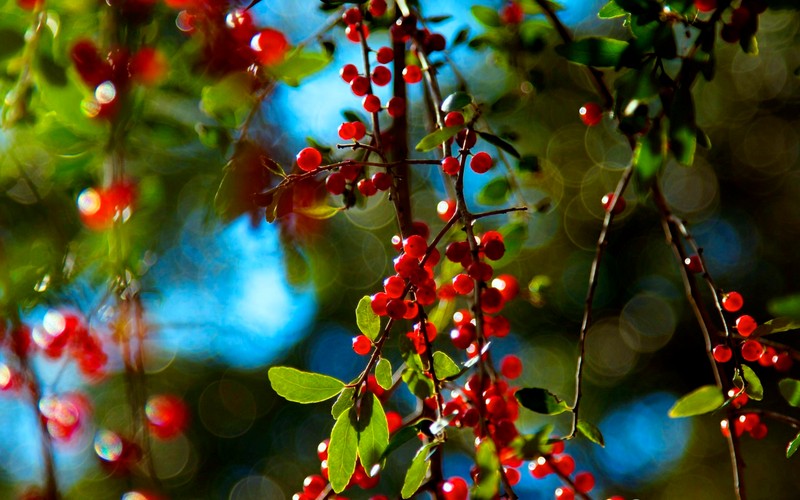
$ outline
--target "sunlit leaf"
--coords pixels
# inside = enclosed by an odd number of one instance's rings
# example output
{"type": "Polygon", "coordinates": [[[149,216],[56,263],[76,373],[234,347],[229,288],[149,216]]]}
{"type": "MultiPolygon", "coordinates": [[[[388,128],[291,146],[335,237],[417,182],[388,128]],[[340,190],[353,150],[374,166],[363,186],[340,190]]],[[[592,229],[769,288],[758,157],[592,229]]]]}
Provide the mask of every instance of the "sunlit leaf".
{"type": "Polygon", "coordinates": [[[598,17],[602,19],[610,19],[625,16],[627,13],[623,8],[612,0],[611,0],[598,11],[598,17]]]}
{"type": "Polygon", "coordinates": [[[461,371],[459,367],[448,355],[441,351],[437,351],[433,353],[433,364],[437,379],[443,380],[458,374],[461,371]]]}
{"type": "Polygon", "coordinates": [[[471,10],[474,17],[483,25],[489,27],[498,27],[502,25],[502,22],[497,9],[481,5],[472,5],[471,10]]]}
{"type": "Polygon", "coordinates": [[[354,401],[355,387],[345,387],[341,392],[331,408],[331,414],[334,419],[336,419],[344,412],[345,412],[354,406],[354,401]]]}
{"type": "Polygon", "coordinates": [[[800,380],[787,378],[781,380],[779,383],[780,392],[789,404],[796,407],[800,407],[800,380]]]}
{"type": "Polygon", "coordinates": [[[507,201],[511,187],[507,179],[503,176],[501,177],[496,177],[485,184],[477,194],[477,202],[484,205],[499,205],[503,204],[507,201]]]}
{"type": "Polygon", "coordinates": [[[418,450],[407,470],[401,491],[402,498],[407,499],[412,497],[417,491],[422,484],[430,468],[429,453],[436,444],[434,443],[429,443],[418,450]]]}
{"type": "Polygon", "coordinates": [[[489,437],[483,438],[476,451],[476,455],[475,462],[479,470],[478,482],[472,490],[471,498],[478,500],[489,500],[494,499],[499,489],[500,481],[500,460],[497,453],[497,449],[494,443],[489,437]]]}
{"type": "Polygon", "coordinates": [[[344,382],[329,376],[311,372],[307,372],[288,367],[271,367],[268,372],[268,377],[275,392],[289,401],[301,403],[311,403],[323,401],[331,398],[340,393],[344,387],[344,382]]]}
{"type": "Polygon", "coordinates": [[[391,364],[389,360],[385,358],[381,358],[378,362],[375,369],[375,374],[376,380],[379,386],[386,390],[390,389],[393,381],[392,376],[392,368],[391,364]]]}
{"type": "Polygon", "coordinates": [[[328,448],[328,455],[327,460],[329,479],[333,490],[337,493],[343,492],[355,470],[358,448],[358,440],[357,418],[355,409],[351,409],[339,415],[333,427],[328,448]]]}
{"type": "Polygon", "coordinates": [[[795,437],[787,446],[786,457],[789,458],[800,448],[800,432],[795,437]]]}
{"type": "Polygon", "coordinates": [[[305,50],[295,50],[287,56],[285,60],[279,64],[273,66],[268,69],[269,73],[282,80],[291,86],[298,86],[302,80],[324,69],[331,61],[331,57],[327,54],[323,52],[313,52],[305,50]]]}
{"type": "Polygon", "coordinates": [[[600,430],[593,424],[585,420],[579,419],[577,423],[577,430],[584,436],[591,441],[603,447],[605,446],[604,439],[602,434],[600,430]]]}
{"type": "Polygon", "coordinates": [[[517,390],[515,394],[516,398],[522,406],[532,411],[543,414],[556,415],[570,410],[566,402],[554,394],[547,390],[542,388],[525,388],[517,390]]]}
{"type": "Polygon", "coordinates": [[[361,400],[358,427],[358,453],[361,463],[365,470],[369,474],[373,466],[379,463],[384,452],[389,442],[389,433],[386,415],[380,401],[370,392],[365,392],[361,400]]]}
{"type": "Polygon", "coordinates": [[[446,97],[442,103],[441,110],[445,112],[452,112],[459,111],[473,102],[473,97],[469,94],[463,91],[459,91],[453,93],[446,97]]]}
{"type": "Polygon", "coordinates": [[[724,398],[720,389],[713,385],[707,385],[701,387],[682,397],[675,403],[668,413],[671,418],[675,418],[693,416],[708,413],[717,409],[724,403],[724,398]]]}
{"type": "Polygon", "coordinates": [[[449,139],[455,136],[462,128],[461,126],[452,126],[439,129],[429,134],[422,138],[415,148],[418,152],[424,152],[429,151],[441,145],[449,139]]]}
{"type": "Polygon", "coordinates": [[[380,318],[372,309],[370,296],[365,296],[360,299],[355,312],[356,314],[356,322],[360,331],[369,338],[374,341],[380,333],[381,324],[380,323],[380,318]]]}

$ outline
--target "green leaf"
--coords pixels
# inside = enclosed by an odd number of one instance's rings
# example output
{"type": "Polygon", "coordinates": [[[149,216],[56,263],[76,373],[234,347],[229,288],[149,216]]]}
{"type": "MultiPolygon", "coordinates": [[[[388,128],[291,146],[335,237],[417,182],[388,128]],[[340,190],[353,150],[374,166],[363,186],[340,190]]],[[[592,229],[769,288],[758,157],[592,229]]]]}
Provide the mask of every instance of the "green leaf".
{"type": "Polygon", "coordinates": [[[324,204],[322,204],[304,207],[294,207],[294,213],[302,215],[314,219],[322,220],[331,218],[341,211],[342,207],[335,207],[324,204]]]}
{"type": "Polygon", "coordinates": [[[763,386],[760,380],[753,370],[753,369],[748,366],[743,364],[741,367],[743,372],[743,376],[745,384],[745,392],[752,400],[761,401],[763,398],[763,386]]]}
{"type": "Polygon", "coordinates": [[[391,388],[392,384],[392,369],[391,364],[389,360],[385,358],[381,358],[378,363],[375,369],[375,375],[378,385],[387,390],[391,388]]]}
{"type": "Polygon", "coordinates": [[[795,437],[787,446],[786,457],[789,458],[800,448],[800,432],[795,437]]]}
{"type": "Polygon", "coordinates": [[[621,7],[612,0],[602,7],[598,13],[598,17],[602,19],[610,19],[624,16],[628,13],[621,7]]]}
{"type": "Polygon", "coordinates": [[[388,422],[383,408],[379,400],[370,392],[366,392],[361,400],[358,427],[358,453],[362,465],[369,476],[374,465],[378,464],[389,442],[388,422]]]}
{"type": "Polygon", "coordinates": [[[403,499],[411,498],[417,491],[422,484],[430,469],[429,452],[437,443],[429,443],[420,448],[413,459],[407,471],[401,491],[401,495],[403,499]]]}
{"type": "Polygon", "coordinates": [[[591,441],[603,447],[605,446],[603,436],[600,430],[596,426],[589,422],[584,420],[579,419],[577,423],[577,430],[584,436],[591,441]]]}
{"type": "Polygon", "coordinates": [[[345,387],[340,394],[332,406],[331,413],[334,419],[338,419],[341,414],[353,407],[354,403],[355,387],[345,387]]]}
{"type": "Polygon", "coordinates": [[[696,130],[697,137],[696,140],[698,145],[703,148],[709,150],[712,146],[711,140],[708,135],[702,130],[698,127],[696,130]]]}
{"type": "Polygon", "coordinates": [[[776,318],[765,322],[760,325],[752,332],[751,337],[756,337],[771,334],[791,331],[796,330],[800,330],[800,321],[786,317],[776,318]]]}
{"type": "Polygon", "coordinates": [[[661,121],[655,121],[652,125],[646,136],[640,139],[637,144],[633,157],[634,167],[638,182],[642,185],[647,185],[653,180],[660,170],[664,162],[663,141],[661,125],[661,121]]]}
{"type": "Polygon", "coordinates": [[[768,304],[768,309],[774,316],[786,316],[800,321],[800,294],[794,294],[770,300],[768,304]]]}
{"type": "Polygon", "coordinates": [[[599,37],[586,37],[567,44],[560,45],[555,48],[556,52],[572,62],[579,64],[596,67],[613,67],[617,66],[623,53],[627,48],[630,43],[609,38],[599,37]]]}
{"type": "Polygon", "coordinates": [[[324,52],[312,52],[304,50],[295,50],[287,56],[284,61],[266,69],[270,74],[292,86],[298,86],[302,80],[324,69],[331,62],[331,57],[324,52]]]}
{"type": "Polygon", "coordinates": [[[416,396],[421,399],[427,398],[434,394],[434,387],[433,382],[429,377],[425,376],[421,370],[411,368],[407,367],[402,374],[402,378],[408,387],[409,390],[416,396]]]}
{"type": "Polygon", "coordinates": [[[473,102],[473,97],[468,93],[461,91],[457,91],[446,97],[442,103],[441,110],[446,113],[459,111],[473,102]]]}
{"type": "Polygon", "coordinates": [[[507,179],[503,176],[494,178],[485,184],[477,194],[477,202],[483,205],[502,205],[507,201],[511,188],[511,187],[507,179]]]}
{"type": "Polygon", "coordinates": [[[371,340],[375,340],[380,332],[380,317],[372,310],[371,303],[371,298],[368,296],[364,296],[359,302],[356,309],[356,320],[359,330],[371,340]]]}
{"type": "Polygon", "coordinates": [[[787,378],[781,380],[779,383],[780,392],[790,405],[797,407],[800,407],[800,380],[787,378]]]}
{"type": "Polygon", "coordinates": [[[288,367],[271,367],[268,372],[268,377],[273,389],[281,396],[290,401],[301,403],[312,403],[327,400],[340,393],[343,389],[345,384],[341,381],[332,377],[316,373],[302,371],[288,367]]]}
{"type": "Polygon", "coordinates": [[[422,138],[415,148],[418,152],[424,152],[432,150],[446,142],[449,139],[455,136],[462,128],[461,126],[452,126],[439,129],[429,134],[422,138]]]}
{"type": "Polygon", "coordinates": [[[720,389],[713,385],[707,385],[701,387],[682,397],[675,403],[668,413],[669,417],[674,418],[685,417],[704,414],[718,409],[724,402],[724,398],[720,389]]]}
{"type": "Polygon", "coordinates": [[[489,438],[484,438],[481,442],[476,451],[476,455],[475,462],[479,469],[478,481],[472,491],[471,497],[475,500],[492,500],[499,490],[500,478],[500,462],[494,442],[489,438]]]}
{"type": "Polygon", "coordinates": [[[474,17],[483,25],[489,27],[498,27],[502,25],[500,17],[496,9],[480,5],[475,5],[471,7],[471,11],[474,17]]]}
{"type": "Polygon", "coordinates": [[[207,86],[202,89],[200,107],[203,112],[209,116],[216,119],[223,125],[230,128],[237,128],[244,122],[252,104],[250,88],[252,84],[250,77],[245,73],[232,73],[213,85],[207,86]]]}
{"type": "Polygon", "coordinates": [[[518,159],[522,158],[520,154],[511,144],[497,136],[486,132],[476,131],[480,137],[496,147],[508,153],[518,159]]]}
{"type": "Polygon", "coordinates": [[[355,408],[349,411],[342,413],[337,419],[332,431],[329,445],[327,463],[330,483],[336,493],[343,492],[355,470],[359,441],[355,408]]]}
{"type": "Polygon", "coordinates": [[[530,410],[541,414],[556,415],[570,410],[567,403],[554,394],[547,390],[542,388],[523,388],[516,391],[515,397],[521,405],[530,410]]]}
{"type": "Polygon", "coordinates": [[[461,369],[459,367],[448,355],[441,351],[437,351],[433,353],[433,364],[437,379],[443,380],[456,375],[460,373],[461,369]]]}
{"type": "Polygon", "coordinates": [[[417,428],[413,426],[408,426],[400,429],[391,435],[390,441],[381,458],[384,459],[397,449],[406,443],[412,440],[416,440],[419,432],[417,428]]]}
{"type": "Polygon", "coordinates": [[[0,28],[0,59],[5,59],[19,52],[25,46],[25,40],[23,35],[16,30],[9,28],[0,28]]]}

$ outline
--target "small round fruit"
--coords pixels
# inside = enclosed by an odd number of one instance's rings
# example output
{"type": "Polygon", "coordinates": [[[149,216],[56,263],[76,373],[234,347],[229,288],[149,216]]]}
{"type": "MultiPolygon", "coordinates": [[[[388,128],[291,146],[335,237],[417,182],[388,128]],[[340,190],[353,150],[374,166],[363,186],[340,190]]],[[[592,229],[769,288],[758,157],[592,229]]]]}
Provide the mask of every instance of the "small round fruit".
{"type": "Polygon", "coordinates": [[[375,85],[380,86],[384,86],[390,83],[392,75],[390,70],[384,66],[377,66],[372,73],[372,81],[375,85]]]}
{"type": "Polygon", "coordinates": [[[365,95],[362,105],[365,110],[370,113],[375,113],[381,111],[381,105],[380,98],[373,94],[365,95]]]}
{"type": "Polygon", "coordinates": [[[352,348],[355,353],[363,356],[369,354],[372,348],[372,343],[369,338],[364,335],[360,335],[352,338],[352,348]]]}
{"type": "Polygon", "coordinates": [[[736,321],[736,327],[740,335],[746,337],[750,336],[757,327],[758,326],[755,320],[751,316],[747,315],[741,315],[736,321]]]}
{"type": "Polygon", "coordinates": [[[376,56],[377,60],[380,64],[387,64],[393,61],[394,57],[394,53],[392,48],[384,46],[379,49],[376,56]]]}
{"type": "Polygon", "coordinates": [[[422,73],[420,67],[412,64],[407,66],[403,69],[402,76],[406,83],[410,84],[414,84],[420,82],[422,78],[422,73]]]}
{"type": "Polygon", "coordinates": [[[698,274],[703,272],[703,266],[701,258],[696,254],[685,258],[684,263],[688,271],[693,273],[698,274]]]}
{"type": "Polygon", "coordinates": [[[519,377],[522,373],[523,366],[522,362],[519,357],[512,355],[507,355],[502,359],[501,364],[501,372],[503,376],[509,379],[515,379],[519,377]]]}
{"type": "Polygon", "coordinates": [[[758,360],[762,354],[764,349],[762,344],[760,342],[753,340],[747,340],[742,344],[741,349],[742,357],[747,361],[753,362],[758,360]]]}
{"type": "Polygon", "coordinates": [[[459,126],[463,125],[465,122],[464,117],[462,113],[455,111],[457,112],[450,112],[445,116],[444,120],[444,124],[446,127],[459,126]]]}
{"type": "Polygon", "coordinates": [[[713,356],[715,360],[719,363],[725,363],[731,360],[732,356],[732,351],[729,346],[723,345],[718,345],[713,348],[713,356]]]}
{"type": "Polygon", "coordinates": [[[488,171],[492,168],[493,164],[493,160],[490,155],[484,152],[479,152],[472,157],[470,161],[470,168],[475,172],[480,174],[484,173],[488,171]]]}
{"type": "Polygon", "coordinates": [[[357,187],[361,194],[367,197],[373,196],[377,193],[377,189],[371,179],[362,179],[357,183],[357,187]]]}
{"type": "Polygon", "coordinates": [[[350,83],[359,73],[357,67],[353,64],[346,64],[341,68],[340,73],[341,78],[347,83],[350,83]]]}
{"type": "Polygon", "coordinates": [[[297,154],[296,159],[298,166],[300,169],[308,172],[313,171],[319,167],[322,161],[321,153],[316,149],[312,147],[306,147],[297,154]]]}
{"type": "Polygon", "coordinates": [[[455,214],[457,209],[457,205],[455,201],[449,199],[440,201],[437,205],[437,212],[439,216],[442,220],[446,222],[450,220],[455,214]]]}
{"type": "Polygon", "coordinates": [[[740,310],[743,305],[743,298],[741,294],[737,292],[733,291],[728,293],[724,295],[721,301],[723,307],[726,311],[731,312],[736,312],[740,310]]]}
{"type": "Polygon", "coordinates": [[[626,206],[626,202],[624,197],[620,197],[619,201],[614,205],[614,201],[615,197],[614,193],[608,193],[602,197],[601,202],[605,211],[608,212],[613,208],[613,214],[617,215],[621,213],[625,210],[626,206]]]}
{"type": "Polygon", "coordinates": [[[337,172],[332,172],[325,181],[326,189],[330,194],[335,195],[340,195],[344,193],[346,186],[346,182],[344,177],[341,173],[337,172]]]}
{"type": "Polygon", "coordinates": [[[703,12],[709,12],[715,10],[717,7],[717,0],[695,0],[694,3],[698,11],[703,12]]]}
{"type": "Polygon", "coordinates": [[[603,115],[603,111],[599,104],[592,102],[584,104],[579,110],[580,117],[584,124],[588,126],[595,126],[601,122],[603,115]]]}
{"type": "Polygon", "coordinates": [[[394,118],[397,118],[404,115],[406,107],[405,100],[400,97],[392,97],[389,101],[387,105],[387,111],[390,116],[394,118]]]}

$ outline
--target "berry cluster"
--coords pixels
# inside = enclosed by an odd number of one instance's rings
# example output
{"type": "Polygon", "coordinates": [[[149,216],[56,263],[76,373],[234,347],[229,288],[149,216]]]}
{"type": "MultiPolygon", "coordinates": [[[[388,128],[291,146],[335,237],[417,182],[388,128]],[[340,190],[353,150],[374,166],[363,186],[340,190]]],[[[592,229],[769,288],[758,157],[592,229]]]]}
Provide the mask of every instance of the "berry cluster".
{"type": "MultiPolygon", "coordinates": [[[[570,455],[564,453],[564,441],[554,441],[551,452],[540,456],[535,460],[530,462],[528,467],[532,476],[537,479],[542,479],[551,474],[558,474],[564,477],[570,478],[571,485],[558,487],[555,491],[555,499],[560,500],[573,500],[576,494],[587,494],[595,487],[595,478],[593,474],[585,471],[576,473],[573,479],[569,477],[574,473],[576,466],[574,458],[570,455]]],[[[620,497],[612,497],[617,499],[620,497]]]]}
{"type": "Polygon", "coordinates": [[[59,359],[66,351],[76,363],[81,373],[90,378],[95,379],[101,377],[108,360],[98,336],[89,329],[82,317],[75,313],[66,311],[50,310],[45,316],[41,325],[34,327],[31,337],[35,346],[39,348],[44,355],[51,359],[59,359]]]}

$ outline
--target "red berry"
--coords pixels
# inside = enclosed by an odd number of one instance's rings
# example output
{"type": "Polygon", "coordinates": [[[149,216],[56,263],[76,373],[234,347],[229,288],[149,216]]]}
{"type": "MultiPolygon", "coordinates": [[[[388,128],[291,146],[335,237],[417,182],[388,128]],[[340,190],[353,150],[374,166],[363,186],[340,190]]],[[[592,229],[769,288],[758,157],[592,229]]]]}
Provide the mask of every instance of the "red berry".
{"type": "MultiPolygon", "coordinates": [[[[602,197],[601,202],[605,211],[607,212],[611,210],[615,197],[614,193],[608,193],[602,197]]],[[[614,205],[613,212],[614,215],[618,215],[624,211],[626,207],[626,202],[624,197],[620,197],[619,201],[614,205]]]]}
{"type": "Polygon", "coordinates": [[[491,240],[485,242],[483,246],[483,253],[489,260],[496,261],[502,258],[505,253],[505,246],[502,240],[491,240]]]}
{"type": "Polygon", "coordinates": [[[371,179],[362,179],[357,183],[357,187],[361,194],[367,197],[373,196],[377,193],[377,189],[371,179]]]}
{"type": "Polygon", "coordinates": [[[760,342],[753,340],[747,340],[742,344],[741,349],[742,356],[745,360],[750,362],[757,361],[762,354],[763,350],[763,346],[760,342]]]}
{"type": "Polygon", "coordinates": [[[345,122],[340,125],[338,130],[338,134],[340,138],[344,140],[348,140],[352,139],[355,135],[356,129],[355,125],[351,122],[345,122]]]}
{"type": "Polygon", "coordinates": [[[768,430],[767,426],[763,422],[756,425],[750,432],[751,438],[758,440],[765,438],[767,434],[768,430]]]}
{"type": "Polygon", "coordinates": [[[740,335],[746,337],[750,336],[757,327],[758,326],[755,320],[751,316],[747,315],[741,315],[736,321],[736,327],[740,335]]]}
{"type": "Polygon", "coordinates": [[[729,312],[736,312],[742,308],[743,304],[743,297],[737,292],[733,291],[723,295],[721,302],[724,309],[729,312]]]}
{"type": "Polygon", "coordinates": [[[433,33],[428,36],[426,36],[424,42],[425,50],[428,52],[441,51],[445,50],[446,46],[446,40],[443,35],[437,33],[433,33]]]}
{"type": "Polygon", "coordinates": [[[392,97],[389,101],[387,107],[388,114],[392,117],[395,118],[405,115],[406,104],[404,99],[399,97],[392,97]]]}
{"type": "Polygon", "coordinates": [[[392,48],[384,46],[379,49],[376,56],[377,60],[380,64],[387,64],[394,60],[394,53],[392,48]]]}
{"type": "Polygon", "coordinates": [[[427,250],[427,244],[426,239],[418,235],[412,235],[404,240],[403,245],[404,252],[409,255],[418,259],[421,259],[425,254],[427,250]]]}
{"type": "Polygon", "coordinates": [[[491,169],[493,165],[493,161],[492,157],[488,154],[484,152],[479,152],[472,157],[470,161],[470,168],[475,172],[481,174],[486,172],[491,169]]]}
{"type": "Polygon", "coordinates": [[[502,310],[504,303],[501,293],[496,288],[488,287],[481,291],[481,308],[484,313],[493,314],[502,310]]]}
{"type": "Polygon", "coordinates": [[[775,369],[780,372],[788,372],[791,368],[793,364],[793,360],[791,356],[788,352],[781,352],[772,356],[772,363],[775,369]]]}
{"type": "Polygon", "coordinates": [[[584,124],[588,126],[595,126],[601,122],[603,115],[603,111],[599,104],[592,102],[587,103],[579,109],[579,115],[584,124]]]}
{"type": "Polygon", "coordinates": [[[774,348],[767,346],[764,351],[760,357],[758,361],[759,365],[766,367],[773,366],[773,357],[777,354],[774,348]]]}
{"type": "Polygon", "coordinates": [[[504,377],[511,379],[516,379],[521,375],[523,367],[522,362],[517,356],[513,355],[507,355],[502,359],[501,364],[501,372],[504,377]]]}
{"type": "Polygon", "coordinates": [[[355,134],[353,137],[354,140],[357,141],[361,140],[366,134],[366,127],[361,121],[352,122],[355,128],[355,134]]]}
{"type": "Polygon", "coordinates": [[[327,177],[326,182],[326,189],[330,194],[335,195],[340,195],[344,193],[346,186],[346,182],[343,175],[338,172],[333,172],[327,177]]]}
{"type": "Polygon", "coordinates": [[[725,363],[731,360],[732,356],[732,352],[731,348],[725,345],[718,345],[713,348],[713,356],[715,360],[719,363],[725,363]]]}
{"type": "Polygon", "coordinates": [[[457,274],[452,281],[453,286],[456,292],[461,295],[466,295],[472,292],[474,288],[474,281],[468,275],[464,274],[457,274]]]}
{"type": "Polygon", "coordinates": [[[377,17],[381,17],[386,11],[387,5],[385,0],[370,0],[369,6],[368,8],[372,16],[377,17]]]}
{"type": "Polygon", "coordinates": [[[351,91],[357,96],[361,97],[367,95],[369,91],[370,83],[369,79],[363,76],[358,75],[353,78],[350,82],[351,91]]]}
{"type": "Polygon", "coordinates": [[[365,110],[370,113],[375,113],[381,111],[381,103],[379,97],[373,94],[369,94],[363,99],[362,105],[365,110]]]}
{"type": "Polygon", "coordinates": [[[356,354],[363,355],[369,354],[372,348],[372,343],[369,338],[364,335],[360,335],[352,338],[352,346],[353,350],[356,354]]]}
{"type": "Polygon", "coordinates": [[[555,491],[555,500],[574,500],[575,496],[574,492],[571,488],[567,487],[558,487],[555,491]]]}
{"type": "Polygon", "coordinates": [[[390,175],[385,172],[377,172],[371,177],[372,181],[376,188],[380,191],[385,191],[391,188],[392,183],[392,179],[390,175]]]}
{"type": "Polygon", "coordinates": [[[449,261],[453,262],[461,262],[468,255],[470,250],[467,242],[462,241],[460,242],[456,242],[450,243],[446,248],[445,255],[449,261]]]}
{"type": "Polygon", "coordinates": [[[346,64],[341,68],[340,73],[341,78],[346,82],[349,83],[359,74],[357,67],[353,64],[346,64]]]}
{"type": "Polygon", "coordinates": [[[323,491],[327,485],[327,480],[320,475],[310,475],[305,478],[303,485],[303,492],[308,495],[315,497],[319,495],[323,491]]]}
{"type": "Polygon", "coordinates": [[[362,21],[362,15],[360,10],[356,6],[348,9],[342,14],[342,19],[346,25],[355,24],[362,21]]]}
{"type": "Polygon", "coordinates": [[[524,19],[524,13],[523,9],[519,3],[515,1],[510,1],[500,10],[500,18],[503,23],[508,24],[520,24],[524,19]]]}
{"type": "Polygon", "coordinates": [[[684,263],[688,270],[688,271],[693,273],[698,274],[703,272],[703,266],[701,258],[697,255],[692,255],[684,259],[684,263]]]}
{"type": "Polygon", "coordinates": [[[329,439],[325,439],[324,441],[320,442],[317,448],[317,452],[319,460],[326,460],[328,455],[328,453],[329,439]]]}
{"type": "Polygon", "coordinates": [[[172,395],[158,395],[150,398],[146,405],[145,410],[150,430],[156,437],[163,439],[168,439],[174,437],[185,429],[188,421],[188,409],[185,403],[179,397],[172,395]]]}
{"type": "Polygon", "coordinates": [[[459,126],[464,124],[465,122],[463,114],[459,112],[449,112],[444,119],[444,124],[446,127],[459,126]]]}
{"type": "Polygon", "coordinates": [[[151,86],[155,85],[161,81],[167,73],[168,67],[167,59],[161,51],[152,47],[143,47],[131,57],[129,68],[131,76],[133,80],[144,85],[151,86]]]}
{"type": "Polygon", "coordinates": [[[446,222],[448,221],[455,215],[457,207],[455,200],[441,200],[437,205],[437,212],[441,219],[446,222]]]}
{"type": "Polygon", "coordinates": [[[420,82],[422,78],[422,73],[420,67],[412,64],[405,67],[402,73],[403,78],[407,84],[414,84],[420,82]]]}
{"type": "Polygon", "coordinates": [[[352,42],[357,43],[361,42],[361,34],[362,30],[365,39],[369,37],[369,31],[368,27],[364,24],[359,25],[355,24],[349,24],[346,29],[345,32],[346,37],[352,42]]]}
{"type": "Polygon", "coordinates": [[[288,41],[282,32],[269,28],[265,28],[253,37],[250,43],[251,47],[256,53],[261,64],[266,65],[273,65],[283,60],[288,47],[288,41]]]}
{"type": "Polygon", "coordinates": [[[465,129],[458,132],[456,136],[456,141],[458,145],[465,149],[470,149],[475,146],[477,139],[476,133],[472,130],[465,129]]]}
{"type": "Polygon", "coordinates": [[[386,306],[386,310],[388,314],[391,318],[396,320],[403,319],[407,309],[407,307],[404,301],[400,299],[392,299],[388,301],[386,306]]]}
{"type": "Polygon", "coordinates": [[[493,268],[489,265],[483,262],[474,262],[468,266],[467,271],[470,277],[477,281],[487,282],[491,279],[493,272],[493,268]]]}
{"type": "Polygon", "coordinates": [[[568,476],[572,474],[575,468],[575,460],[569,455],[565,454],[552,458],[553,466],[563,473],[563,474],[568,476]]]}
{"type": "Polygon", "coordinates": [[[455,347],[462,350],[468,348],[473,341],[474,343],[476,336],[476,327],[471,323],[466,323],[450,331],[450,337],[455,347]]]}
{"type": "Polygon", "coordinates": [[[512,487],[518,484],[521,479],[520,473],[517,469],[510,467],[504,467],[505,474],[507,479],[509,483],[512,487]]]}
{"type": "Polygon", "coordinates": [[[517,296],[519,292],[519,284],[514,276],[507,274],[503,274],[492,280],[491,286],[499,290],[505,302],[511,300],[517,296]]]}
{"type": "Polygon", "coordinates": [[[694,2],[696,7],[698,11],[703,12],[709,12],[715,10],[717,7],[717,0],[695,0],[694,2]]]}
{"type": "Polygon", "coordinates": [[[371,298],[371,307],[374,313],[380,316],[387,315],[387,304],[390,298],[387,293],[380,292],[375,294],[371,298]]]}
{"type": "Polygon", "coordinates": [[[386,294],[389,298],[398,298],[402,297],[406,284],[404,279],[398,275],[387,277],[384,281],[384,287],[386,294]]]}
{"type": "Polygon", "coordinates": [[[579,472],[575,477],[574,481],[576,490],[582,493],[587,493],[593,489],[595,485],[595,479],[593,475],[589,472],[579,472]]]}
{"type": "Polygon", "coordinates": [[[439,489],[443,500],[467,500],[468,496],[468,486],[465,480],[460,477],[452,477],[440,484],[439,489]]]}
{"type": "Polygon", "coordinates": [[[297,164],[300,169],[308,172],[313,171],[319,167],[322,161],[321,153],[316,149],[312,147],[306,147],[297,154],[296,157],[297,164]]]}
{"type": "Polygon", "coordinates": [[[377,66],[372,73],[372,81],[375,85],[380,86],[384,86],[391,82],[392,75],[390,70],[384,66],[377,66]]]}
{"type": "Polygon", "coordinates": [[[441,163],[443,170],[446,174],[454,176],[458,174],[460,170],[460,164],[457,158],[450,156],[446,156],[448,157],[443,158],[441,163]]]}
{"type": "MultiPolygon", "coordinates": [[[[357,178],[361,171],[361,167],[356,164],[357,163],[349,162],[341,166],[340,172],[344,177],[346,181],[351,182],[357,178]]],[[[359,121],[355,123],[360,123],[359,121]]]]}

